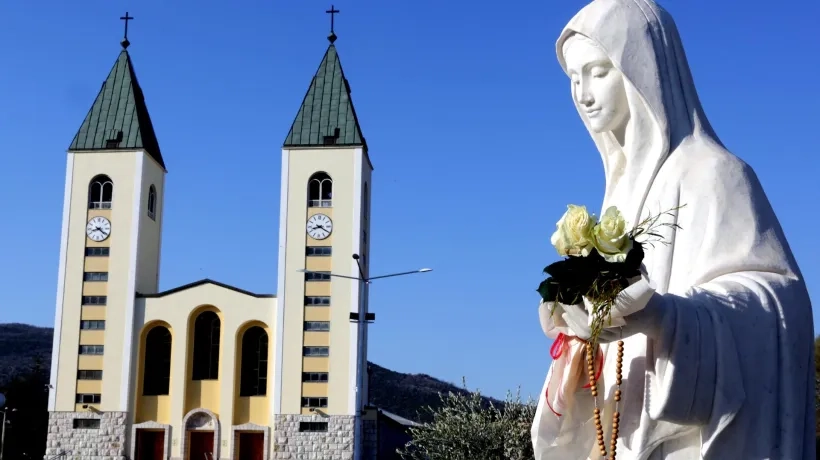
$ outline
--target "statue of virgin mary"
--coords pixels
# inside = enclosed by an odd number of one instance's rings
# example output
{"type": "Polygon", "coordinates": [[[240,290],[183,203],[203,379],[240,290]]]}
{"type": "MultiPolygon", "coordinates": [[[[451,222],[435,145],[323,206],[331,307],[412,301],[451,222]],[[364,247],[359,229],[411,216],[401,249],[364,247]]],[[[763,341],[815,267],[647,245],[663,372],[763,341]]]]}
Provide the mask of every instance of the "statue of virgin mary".
{"type": "MultiPolygon", "coordinates": [[[[619,425],[615,443],[618,460],[815,460],[813,316],[807,289],[779,222],[752,168],[728,151],[709,124],[699,100],[677,28],[670,15],[651,0],[593,0],[570,21],[557,40],[558,61],[570,79],[574,102],[602,157],[606,181],[603,209],[615,205],[632,224],[672,208],[670,225],[662,228],[664,244],[646,245],[642,276],[619,295],[616,305],[623,319],[601,335],[603,363],[598,385],[598,402],[604,421],[611,420],[618,399],[619,425]],[[622,383],[617,388],[615,348],[610,343],[624,340],[622,383]]],[[[575,340],[590,337],[583,307],[540,304],[541,327],[550,338],[562,337],[542,391],[532,431],[536,459],[586,460],[602,458],[597,446],[591,391],[582,387],[586,368],[575,340]]],[[[609,446],[609,423],[604,423],[606,442],[609,446]]]]}

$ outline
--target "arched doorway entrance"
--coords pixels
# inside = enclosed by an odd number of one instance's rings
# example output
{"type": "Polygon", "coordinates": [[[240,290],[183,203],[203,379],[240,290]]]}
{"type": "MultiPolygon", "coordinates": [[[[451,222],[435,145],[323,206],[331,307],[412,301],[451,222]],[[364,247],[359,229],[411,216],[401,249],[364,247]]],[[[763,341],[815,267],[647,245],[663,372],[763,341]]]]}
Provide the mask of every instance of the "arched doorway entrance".
{"type": "Polygon", "coordinates": [[[205,409],[194,409],[187,414],[183,419],[183,424],[185,431],[185,443],[182,450],[182,460],[219,460],[220,434],[220,424],[217,416],[209,410],[205,409]]]}

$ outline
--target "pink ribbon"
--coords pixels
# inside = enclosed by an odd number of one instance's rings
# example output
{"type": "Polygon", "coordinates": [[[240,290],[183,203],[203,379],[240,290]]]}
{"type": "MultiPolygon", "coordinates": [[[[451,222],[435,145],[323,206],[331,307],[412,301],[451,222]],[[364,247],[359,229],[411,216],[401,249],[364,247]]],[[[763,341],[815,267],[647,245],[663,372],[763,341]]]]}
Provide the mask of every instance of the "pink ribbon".
{"type": "MultiPolygon", "coordinates": [[[[563,415],[556,410],[550,398],[550,388],[557,383],[558,387],[556,403],[560,406],[565,406],[564,394],[573,394],[577,391],[578,379],[580,375],[587,375],[583,371],[585,364],[585,360],[580,358],[579,354],[585,353],[585,341],[576,337],[559,333],[550,349],[550,354],[553,360],[552,370],[559,369],[558,373],[551,373],[550,380],[545,392],[546,402],[551,411],[558,417],[563,415]]],[[[594,378],[595,383],[599,380],[603,367],[603,354],[600,345],[596,354],[596,372],[594,378]]],[[[581,387],[587,389],[591,387],[591,382],[581,387]]]]}

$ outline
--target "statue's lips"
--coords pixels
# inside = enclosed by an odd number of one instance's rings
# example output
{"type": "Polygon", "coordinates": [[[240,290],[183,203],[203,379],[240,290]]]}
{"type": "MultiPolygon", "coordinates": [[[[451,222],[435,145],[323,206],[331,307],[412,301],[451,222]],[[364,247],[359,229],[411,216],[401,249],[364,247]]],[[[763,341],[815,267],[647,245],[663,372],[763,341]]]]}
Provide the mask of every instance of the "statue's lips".
{"type": "Polygon", "coordinates": [[[601,109],[599,107],[598,109],[590,110],[586,111],[587,116],[589,117],[593,117],[597,115],[601,112],[601,109]]]}

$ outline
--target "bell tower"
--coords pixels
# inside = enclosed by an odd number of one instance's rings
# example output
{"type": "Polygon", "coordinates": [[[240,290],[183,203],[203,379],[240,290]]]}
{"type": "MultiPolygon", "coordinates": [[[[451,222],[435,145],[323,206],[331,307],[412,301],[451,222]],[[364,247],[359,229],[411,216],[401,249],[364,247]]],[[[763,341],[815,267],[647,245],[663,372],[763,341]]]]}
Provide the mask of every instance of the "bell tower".
{"type": "MultiPolygon", "coordinates": [[[[276,450],[283,452],[302,452],[303,446],[314,446],[322,457],[356,455],[360,450],[360,428],[361,413],[366,403],[366,376],[365,323],[350,320],[366,313],[367,287],[361,280],[369,271],[369,194],[373,169],[364,137],[351,98],[351,86],[344,74],[335,42],[337,38],[331,22],[330,43],[312,80],[282,148],[278,283],[278,303],[276,337],[274,412],[278,432],[276,450]],[[338,451],[327,452],[328,446],[337,446],[338,451]],[[354,254],[359,255],[360,269],[354,254]]],[[[339,12],[332,8],[328,12],[332,16],[339,12]]]]}
{"type": "Polygon", "coordinates": [[[166,168],[128,49],[127,24],[132,18],[126,12],[126,37],[121,41],[122,49],[68,149],[62,223],[49,400],[50,422],[49,438],[80,456],[86,448],[120,452],[115,458],[124,458],[126,450],[126,428],[132,408],[131,389],[134,349],[134,311],[135,293],[155,293],[158,288],[161,236],[166,168]],[[91,436],[94,430],[109,431],[111,436],[91,436]]]}

